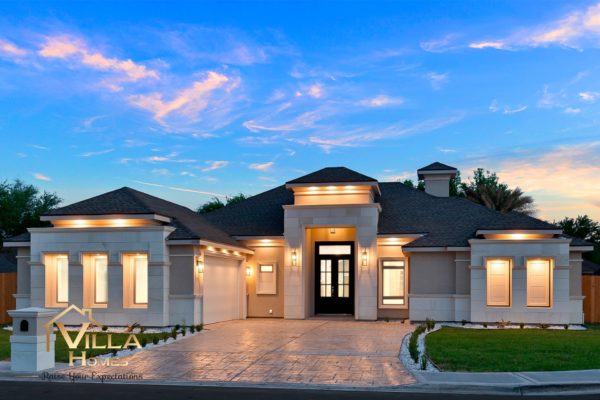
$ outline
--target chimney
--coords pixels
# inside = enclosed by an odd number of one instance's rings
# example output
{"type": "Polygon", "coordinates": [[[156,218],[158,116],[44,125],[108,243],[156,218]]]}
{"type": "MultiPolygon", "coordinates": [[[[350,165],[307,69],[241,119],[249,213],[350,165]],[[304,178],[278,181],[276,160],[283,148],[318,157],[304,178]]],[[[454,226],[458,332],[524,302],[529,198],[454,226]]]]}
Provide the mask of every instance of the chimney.
{"type": "Polygon", "coordinates": [[[453,167],[437,162],[431,164],[422,168],[417,171],[419,180],[424,180],[425,186],[425,192],[436,197],[449,197],[449,185],[452,178],[456,177],[457,169],[453,167]]]}

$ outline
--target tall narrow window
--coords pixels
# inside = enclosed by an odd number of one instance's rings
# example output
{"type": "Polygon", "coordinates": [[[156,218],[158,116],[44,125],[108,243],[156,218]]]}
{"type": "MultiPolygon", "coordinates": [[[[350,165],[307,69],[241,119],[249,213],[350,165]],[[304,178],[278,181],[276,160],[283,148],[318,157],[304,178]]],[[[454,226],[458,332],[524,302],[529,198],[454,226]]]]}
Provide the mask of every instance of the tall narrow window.
{"type": "Polygon", "coordinates": [[[551,275],[552,271],[550,259],[527,259],[527,305],[530,307],[550,307],[551,303],[551,286],[552,288],[551,275]]]}
{"type": "Polygon", "coordinates": [[[133,261],[134,261],[134,302],[137,304],[144,304],[148,303],[148,267],[147,256],[136,256],[133,261]]]}
{"type": "Polygon", "coordinates": [[[493,307],[510,307],[511,303],[511,260],[507,258],[491,258],[486,260],[487,280],[487,305],[493,307]]]}
{"type": "Polygon", "coordinates": [[[405,260],[383,260],[381,264],[382,271],[381,274],[381,304],[385,306],[402,306],[406,305],[405,292],[406,279],[405,274],[405,260]]]}
{"type": "Polygon", "coordinates": [[[107,256],[103,255],[99,256],[95,256],[93,266],[94,264],[94,302],[97,303],[103,304],[108,302],[108,275],[107,256]]]}
{"type": "Polygon", "coordinates": [[[56,298],[56,303],[68,303],[69,299],[69,274],[68,257],[65,255],[56,256],[56,298]]]}

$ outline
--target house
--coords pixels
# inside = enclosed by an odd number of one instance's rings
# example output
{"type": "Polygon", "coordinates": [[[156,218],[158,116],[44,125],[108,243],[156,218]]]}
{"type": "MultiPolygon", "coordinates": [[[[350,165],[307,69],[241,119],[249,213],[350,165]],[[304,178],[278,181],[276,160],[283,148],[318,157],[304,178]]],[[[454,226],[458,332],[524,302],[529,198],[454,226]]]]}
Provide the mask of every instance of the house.
{"type": "Polygon", "coordinates": [[[461,198],[449,197],[449,181],[456,175],[457,169],[437,162],[418,170],[419,178],[425,181],[425,192],[394,182],[381,182],[345,167],[324,168],[233,205],[200,216],[188,208],[126,187],[54,210],[41,218],[52,223],[52,227],[28,229],[30,233],[7,240],[6,245],[18,248],[18,288],[16,296],[18,308],[33,306],[63,308],[71,304],[93,309],[95,319],[106,325],[123,325],[135,322],[150,326],[215,322],[250,317],[280,317],[299,320],[319,314],[352,314],[357,321],[384,318],[434,319],[444,321],[555,323],[582,323],[581,265],[583,252],[592,250],[590,243],[565,236],[557,226],[519,213],[502,214],[461,198]]]}

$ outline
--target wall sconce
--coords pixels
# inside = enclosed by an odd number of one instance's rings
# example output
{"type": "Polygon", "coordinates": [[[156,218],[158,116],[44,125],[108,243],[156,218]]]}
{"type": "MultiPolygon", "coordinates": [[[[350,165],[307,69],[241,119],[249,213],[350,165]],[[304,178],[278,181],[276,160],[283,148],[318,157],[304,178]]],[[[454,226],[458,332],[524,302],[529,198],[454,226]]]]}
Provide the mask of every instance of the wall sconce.
{"type": "Polygon", "coordinates": [[[250,266],[246,266],[246,276],[249,277],[252,275],[252,267],[250,266]]]}
{"type": "Polygon", "coordinates": [[[331,227],[330,230],[330,234],[335,234],[336,232],[336,231],[335,227],[331,227]]]}
{"type": "Polygon", "coordinates": [[[297,260],[298,262],[297,253],[295,249],[293,251],[292,249],[291,256],[292,266],[297,266],[297,260]]]}
{"type": "Polygon", "coordinates": [[[368,254],[367,249],[363,249],[362,254],[362,260],[361,264],[364,270],[365,269],[367,268],[364,268],[368,266],[368,254]]]}
{"type": "Polygon", "coordinates": [[[203,274],[204,272],[204,262],[201,258],[197,258],[196,263],[196,270],[198,274],[203,274]]]}

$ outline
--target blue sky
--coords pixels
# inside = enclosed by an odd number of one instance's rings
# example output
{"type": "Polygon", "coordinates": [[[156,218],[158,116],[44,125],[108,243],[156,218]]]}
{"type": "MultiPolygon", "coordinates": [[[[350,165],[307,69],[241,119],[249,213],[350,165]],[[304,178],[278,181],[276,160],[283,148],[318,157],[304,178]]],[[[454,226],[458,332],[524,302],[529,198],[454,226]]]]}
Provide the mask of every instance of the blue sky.
{"type": "Polygon", "coordinates": [[[126,185],[194,208],[214,195],[255,194],[322,167],[344,165],[383,181],[416,177],[416,169],[436,160],[458,167],[466,178],[476,166],[499,172],[501,179],[536,197],[540,217],[550,219],[586,213],[600,220],[600,2],[479,1],[417,2],[175,3],[0,3],[0,179],[19,178],[60,194],[68,203],[126,185]]]}

